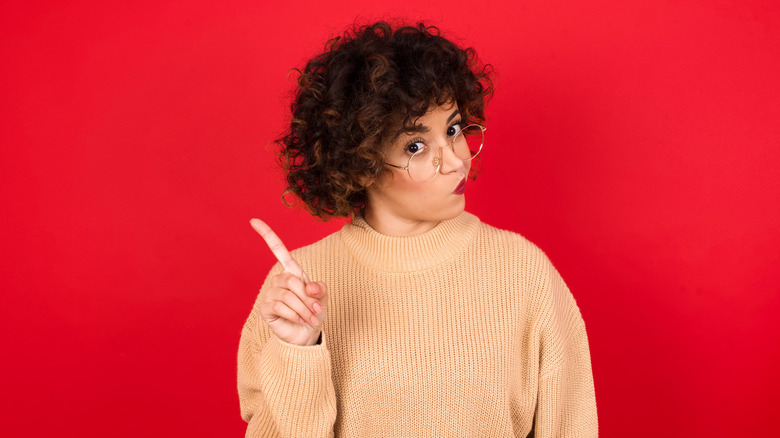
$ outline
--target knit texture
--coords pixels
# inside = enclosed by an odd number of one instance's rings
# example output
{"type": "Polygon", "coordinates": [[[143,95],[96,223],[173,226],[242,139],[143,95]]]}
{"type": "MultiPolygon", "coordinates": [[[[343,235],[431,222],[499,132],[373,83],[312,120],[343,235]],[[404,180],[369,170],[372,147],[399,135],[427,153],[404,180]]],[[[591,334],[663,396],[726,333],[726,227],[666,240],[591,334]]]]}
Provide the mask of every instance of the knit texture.
{"type": "MultiPolygon", "coordinates": [[[[533,429],[535,437],[594,437],[598,434],[595,396],[587,336],[581,314],[567,286],[544,253],[520,235],[482,224],[476,216],[466,212],[422,234],[408,237],[391,237],[376,232],[359,216],[336,233],[291,253],[311,279],[325,282],[329,288],[329,306],[321,346],[296,346],[277,339],[259,315],[257,301],[243,328],[238,354],[238,387],[242,417],[248,422],[246,437],[526,437],[533,429]]],[[[282,271],[279,263],[271,269],[269,277],[282,271]]]]}

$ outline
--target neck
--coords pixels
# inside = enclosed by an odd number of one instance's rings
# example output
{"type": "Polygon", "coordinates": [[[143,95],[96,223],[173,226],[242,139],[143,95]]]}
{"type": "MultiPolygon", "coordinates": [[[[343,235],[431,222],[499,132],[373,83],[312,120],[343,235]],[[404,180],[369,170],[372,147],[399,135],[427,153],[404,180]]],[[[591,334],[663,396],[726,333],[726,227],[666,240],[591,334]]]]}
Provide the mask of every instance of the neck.
{"type": "Polygon", "coordinates": [[[396,216],[386,211],[377,211],[368,206],[362,211],[362,215],[367,224],[376,231],[381,234],[398,237],[407,236],[412,236],[424,233],[432,229],[438,225],[440,221],[410,219],[396,216]]]}
{"type": "Polygon", "coordinates": [[[426,232],[409,236],[392,236],[381,233],[368,224],[363,215],[355,215],[351,223],[344,226],[340,232],[341,240],[353,256],[366,266],[385,272],[411,272],[429,268],[451,259],[461,252],[465,246],[469,244],[476,235],[480,220],[475,216],[465,212],[457,217],[439,222],[437,226],[426,232]]]}

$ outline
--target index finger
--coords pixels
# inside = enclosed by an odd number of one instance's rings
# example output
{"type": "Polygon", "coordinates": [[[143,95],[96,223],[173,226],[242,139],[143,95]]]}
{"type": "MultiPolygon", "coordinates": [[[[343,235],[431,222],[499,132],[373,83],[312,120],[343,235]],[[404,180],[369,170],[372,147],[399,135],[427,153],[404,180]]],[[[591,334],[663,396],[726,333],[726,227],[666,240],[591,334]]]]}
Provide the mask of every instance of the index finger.
{"type": "Polygon", "coordinates": [[[266,223],[259,219],[254,218],[250,220],[250,224],[257,233],[261,235],[274,255],[284,268],[288,272],[299,277],[307,284],[309,281],[299,264],[293,258],[281,240],[266,223]]]}

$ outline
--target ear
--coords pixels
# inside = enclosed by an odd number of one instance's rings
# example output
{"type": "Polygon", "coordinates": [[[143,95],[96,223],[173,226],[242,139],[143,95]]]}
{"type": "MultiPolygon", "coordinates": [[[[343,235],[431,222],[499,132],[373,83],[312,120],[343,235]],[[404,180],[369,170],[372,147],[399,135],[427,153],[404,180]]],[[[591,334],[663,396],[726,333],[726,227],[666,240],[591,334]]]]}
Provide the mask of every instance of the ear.
{"type": "Polygon", "coordinates": [[[374,184],[375,180],[375,178],[366,176],[367,177],[360,177],[359,180],[360,185],[365,189],[369,187],[374,184]]]}

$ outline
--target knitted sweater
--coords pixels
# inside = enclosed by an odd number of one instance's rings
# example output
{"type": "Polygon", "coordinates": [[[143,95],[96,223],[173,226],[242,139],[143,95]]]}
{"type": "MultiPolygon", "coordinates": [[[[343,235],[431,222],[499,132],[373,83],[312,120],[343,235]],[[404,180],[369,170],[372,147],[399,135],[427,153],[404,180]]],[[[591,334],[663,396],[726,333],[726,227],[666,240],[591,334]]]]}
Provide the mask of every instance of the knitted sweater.
{"type": "MultiPolygon", "coordinates": [[[[542,251],[520,235],[482,224],[476,216],[466,212],[422,234],[408,237],[391,237],[376,232],[360,217],[321,241],[291,252],[310,278],[329,285],[329,305],[321,345],[298,346],[279,340],[260,317],[257,301],[243,328],[238,354],[238,387],[242,417],[248,422],[246,437],[452,437],[525,437],[533,430],[536,437],[597,437],[597,414],[587,335],[579,309],[563,280],[542,251]]],[[[282,272],[278,262],[268,276],[282,272]]]]}

